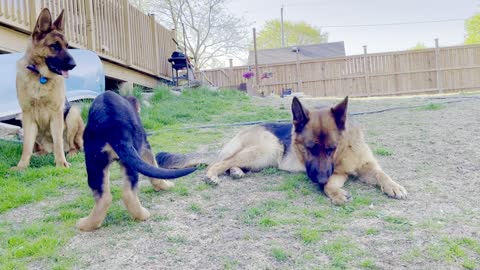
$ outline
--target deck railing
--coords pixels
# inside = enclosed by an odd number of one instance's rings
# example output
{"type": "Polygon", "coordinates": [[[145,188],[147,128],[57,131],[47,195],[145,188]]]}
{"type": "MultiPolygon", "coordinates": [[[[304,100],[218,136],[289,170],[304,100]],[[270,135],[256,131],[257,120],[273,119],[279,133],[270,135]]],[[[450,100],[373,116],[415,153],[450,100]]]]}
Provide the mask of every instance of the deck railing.
{"type": "Polygon", "coordinates": [[[66,35],[72,47],[92,50],[98,53],[102,58],[127,67],[152,75],[160,77],[171,77],[170,64],[166,61],[176,47],[173,41],[174,33],[156,22],[154,17],[143,13],[128,3],[128,0],[0,0],[0,22],[11,27],[26,33],[30,33],[36,21],[37,16],[42,8],[46,7],[50,9],[55,18],[64,8],[66,19],[66,35]]]}

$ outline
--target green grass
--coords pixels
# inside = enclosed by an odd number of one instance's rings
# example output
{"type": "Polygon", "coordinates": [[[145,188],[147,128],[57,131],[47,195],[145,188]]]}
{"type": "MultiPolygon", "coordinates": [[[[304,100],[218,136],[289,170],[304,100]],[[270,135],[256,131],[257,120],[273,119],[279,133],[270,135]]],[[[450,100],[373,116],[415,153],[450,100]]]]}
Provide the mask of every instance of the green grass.
{"type": "Polygon", "coordinates": [[[359,265],[361,268],[366,269],[378,269],[375,264],[373,260],[371,259],[365,259],[367,260],[363,260],[359,265]]]}
{"type": "Polygon", "coordinates": [[[383,147],[377,147],[379,148],[375,148],[374,152],[376,155],[383,156],[391,156],[393,153],[393,151],[387,148],[383,147]]]}
{"type": "Polygon", "coordinates": [[[433,111],[442,109],[446,107],[446,106],[442,104],[430,103],[424,106],[418,107],[417,110],[424,111],[433,111]]]}
{"type": "Polygon", "coordinates": [[[179,195],[180,196],[188,196],[190,195],[190,191],[188,187],[188,185],[183,182],[176,181],[175,186],[170,190],[173,192],[179,195]]]}
{"type": "Polygon", "coordinates": [[[385,227],[385,228],[390,230],[407,231],[411,230],[412,226],[412,225],[408,219],[403,217],[387,216],[382,219],[387,223],[385,227]]]}
{"type": "Polygon", "coordinates": [[[271,249],[271,254],[274,259],[278,262],[285,262],[289,259],[290,255],[288,252],[283,249],[278,247],[275,247],[271,249]]]}
{"type": "Polygon", "coordinates": [[[272,218],[270,217],[262,217],[264,218],[260,219],[259,224],[260,225],[264,227],[273,227],[278,225],[279,223],[272,218]]]}
{"type": "Polygon", "coordinates": [[[416,263],[424,261],[435,261],[445,266],[445,268],[453,268],[478,269],[480,262],[480,240],[467,237],[452,237],[454,236],[443,237],[440,235],[435,239],[424,246],[417,247],[402,255],[402,260],[409,263],[416,263]]]}
{"type": "MultiPolygon", "coordinates": [[[[20,144],[0,140],[0,205],[0,214],[10,211],[19,207],[44,201],[51,201],[46,208],[37,210],[47,213],[39,219],[30,220],[25,224],[0,223],[0,269],[26,269],[31,262],[39,261],[48,268],[67,268],[74,260],[64,259],[57,253],[77,231],[73,226],[79,218],[87,215],[94,203],[86,181],[87,177],[85,169],[83,153],[70,160],[72,167],[65,169],[55,168],[53,155],[42,157],[32,157],[31,165],[27,170],[20,172],[10,171],[11,167],[15,166],[20,158],[22,148],[20,144]],[[79,197],[70,202],[62,201],[61,196],[67,193],[74,194],[79,197]]],[[[255,107],[250,98],[242,92],[233,90],[222,90],[212,91],[205,89],[186,90],[181,96],[173,96],[166,87],[155,90],[148,107],[143,103],[141,117],[146,129],[161,131],[148,138],[155,152],[164,151],[186,152],[195,151],[201,145],[217,142],[225,136],[222,131],[210,129],[182,129],[183,127],[201,124],[277,119],[289,117],[289,112],[267,107],[255,107]]],[[[138,225],[129,215],[120,199],[120,187],[112,186],[114,202],[108,213],[103,227],[125,227],[138,225]]],[[[206,185],[191,186],[187,181],[177,181],[175,187],[170,192],[181,197],[189,196],[194,191],[207,191],[210,187],[206,185]]],[[[89,106],[91,102],[80,102],[83,120],[87,120],[89,106]]],[[[121,177],[119,166],[113,166],[110,179],[115,180],[121,177]]],[[[157,194],[151,187],[142,187],[143,196],[151,197],[157,194]]],[[[195,213],[201,212],[199,205],[191,205],[188,210],[195,213]]],[[[133,95],[143,101],[139,89],[134,89],[133,95]]],[[[274,224],[265,219],[264,224],[268,226],[274,224]]]]}
{"type": "Polygon", "coordinates": [[[320,251],[326,254],[330,258],[331,266],[335,268],[342,269],[347,269],[351,268],[351,264],[356,257],[361,257],[362,253],[358,247],[351,240],[341,237],[328,242],[321,247],[320,251]]]}
{"type": "Polygon", "coordinates": [[[189,211],[195,213],[200,213],[201,211],[201,207],[200,205],[196,203],[192,203],[188,208],[189,211]]]}
{"type": "Polygon", "coordinates": [[[282,191],[286,192],[288,199],[294,199],[299,197],[304,196],[310,195],[317,192],[318,194],[318,189],[316,188],[305,174],[288,174],[283,181],[278,184],[279,185],[273,189],[277,191],[282,191]]]}
{"type": "Polygon", "coordinates": [[[167,240],[169,243],[180,244],[186,244],[188,241],[186,237],[181,235],[172,235],[174,236],[169,236],[168,235],[167,240]]]}
{"type": "Polygon", "coordinates": [[[442,261],[449,264],[461,264],[464,268],[471,269],[475,269],[476,265],[475,261],[480,255],[480,243],[478,240],[466,237],[458,238],[448,237],[444,237],[438,242],[431,245],[427,247],[427,254],[433,259],[438,261],[442,261]]]}
{"type": "Polygon", "coordinates": [[[261,203],[260,205],[246,209],[243,216],[243,220],[245,224],[252,224],[262,222],[262,219],[264,224],[260,224],[264,226],[267,224],[271,224],[275,221],[265,219],[267,214],[274,212],[282,211],[288,207],[288,203],[282,200],[269,200],[261,203]]]}
{"type": "Polygon", "coordinates": [[[278,168],[274,167],[269,167],[264,169],[260,172],[264,175],[277,175],[281,173],[281,172],[278,168]]]}
{"type": "Polygon", "coordinates": [[[374,228],[370,228],[365,231],[365,235],[377,235],[379,232],[379,230],[374,228]]]}
{"type": "Polygon", "coordinates": [[[192,125],[202,123],[229,123],[246,121],[284,119],[289,117],[289,112],[282,111],[268,107],[257,107],[251,103],[250,99],[245,93],[234,90],[220,90],[198,89],[186,90],[179,96],[171,94],[168,88],[161,88],[156,90],[150,101],[152,106],[143,108],[141,114],[144,125],[147,130],[159,130],[165,127],[172,126],[178,126],[182,124],[192,125]]]}
{"type": "Polygon", "coordinates": [[[320,233],[318,230],[314,229],[306,228],[302,228],[299,233],[301,239],[305,244],[309,244],[315,242],[317,242],[320,238],[320,233]]]}
{"type": "Polygon", "coordinates": [[[0,196],[0,214],[11,209],[27,204],[37,202],[45,199],[49,197],[56,197],[62,194],[61,189],[85,187],[86,179],[86,174],[83,163],[83,154],[80,154],[69,162],[73,165],[69,168],[55,168],[53,156],[39,157],[32,157],[31,168],[19,172],[10,170],[11,167],[15,166],[20,158],[21,152],[21,145],[0,141],[0,192],[3,196],[0,196]]]}

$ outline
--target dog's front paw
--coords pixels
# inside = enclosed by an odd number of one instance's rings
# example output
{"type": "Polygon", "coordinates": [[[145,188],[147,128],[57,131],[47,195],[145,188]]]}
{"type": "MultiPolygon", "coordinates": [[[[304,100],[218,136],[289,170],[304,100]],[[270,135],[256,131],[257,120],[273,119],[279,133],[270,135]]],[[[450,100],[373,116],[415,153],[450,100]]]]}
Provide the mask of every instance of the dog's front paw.
{"type": "Polygon", "coordinates": [[[26,169],[26,167],[22,166],[15,166],[10,168],[12,169],[10,170],[15,171],[21,171],[26,169]]]}
{"type": "Polygon", "coordinates": [[[213,186],[217,186],[220,182],[220,180],[218,176],[207,176],[203,178],[204,182],[208,184],[213,186]]]}
{"type": "Polygon", "coordinates": [[[381,186],[381,190],[390,197],[398,199],[406,199],[407,197],[407,192],[404,187],[392,181],[392,182],[389,183],[381,186]]]}
{"type": "Polygon", "coordinates": [[[65,160],[66,161],[60,161],[56,162],[56,167],[61,168],[69,168],[71,164],[65,160]]]}
{"type": "Polygon", "coordinates": [[[329,196],[329,197],[334,204],[337,205],[343,205],[348,202],[351,201],[352,198],[349,192],[345,190],[341,189],[338,189],[338,191],[332,192],[329,196]]]}
{"type": "Polygon", "coordinates": [[[237,167],[232,167],[229,172],[230,172],[230,176],[234,179],[239,179],[245,176],[245,174],[242,169],[241,169],[237,167]]]}
{"type": "Polygon", "coordinates": [[[157,179],[152,179],[151,182],[152,185],[156,191],[164,190],[168,190],[175,186],[174,182],[165,180],[157,179]]]}
{"type": "Polygon", "coordinates": [[[20,171],[25,170],[28,166],[28,164],[21,161],[16,165],[18,166],[11,167],[11,170],[16,171],[20,171]]]}
{"type": "Polygon", "coordinates": [[[144,221],[148,219],[151,215],[149,211],[143,207],[141,207],[140,211],[133,216],[134,219],[140,221],[144,221]]]}
{"type": "Polygon", "coordinates": [[[82,218],[77,222],[76,227],[80,230],[86,232],[90,232],[100,228],[101,224],[102,223],[96,223],[91,221],[90,217],[88,216],[89,217],[82,218]]]}

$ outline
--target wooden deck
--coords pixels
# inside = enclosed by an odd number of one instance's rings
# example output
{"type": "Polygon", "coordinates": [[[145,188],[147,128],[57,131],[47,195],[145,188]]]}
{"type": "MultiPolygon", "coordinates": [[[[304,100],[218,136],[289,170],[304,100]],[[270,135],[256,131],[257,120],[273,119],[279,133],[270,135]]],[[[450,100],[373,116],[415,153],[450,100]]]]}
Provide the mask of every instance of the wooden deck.
{"type": "Polygon", "coordinates": [[[144,14],[128,3],[128,0],[0,0],[0,52],[20,52],[25,50],[31,30],[41,9],[47,6],[51,11],[53,16],[57,16],[61,10],[65,8],[66,22],[66,34],[72,47],[95,51],[101,58],[104,65],[106,76],[111,79],[147,87],[155,87],[161,79],[171,79],[170,65],[167,60],[176,47],[173,41],[175,34],[156,22],[154,17],[144,14]]]}

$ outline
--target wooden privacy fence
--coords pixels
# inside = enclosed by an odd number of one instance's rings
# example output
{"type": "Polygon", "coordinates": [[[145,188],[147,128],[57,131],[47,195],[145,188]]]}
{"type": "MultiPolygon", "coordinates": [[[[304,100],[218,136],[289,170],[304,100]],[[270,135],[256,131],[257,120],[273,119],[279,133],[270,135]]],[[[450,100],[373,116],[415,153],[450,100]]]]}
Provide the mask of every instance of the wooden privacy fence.
{"type": "MultiPolygon", "coordinates": [[[[283,89],[291,89],[295,92],[301,92],[313,96],[366,96],[395,95],[480,89],[480,45],[472,45],[468,46],[447,47],[430,49],[359,55],[328,59],[302,61],[268,65],[259,65],[260,82],[258,89],[266,94],[274,93],[280,94],[283,89]]],[[[241,76],[250,69],[254,72],[254,66],[241,66],[221,69],[206,70],[198,73],[196,77],[205,79],[220,87],[233,87],[237,88],[240,83],[248,83],[251,87],[255,82],[254,78],[247,80],[241,76]]]]}
{"type": "Polygon", "coordinates": [[[46,7],[50,9],[53,16],[57,16],[64,8],[66,19],[66,34],[72,47],[93,50],[105,59],[134,69],[152,75],[160,77],[171,77],[170,67],[167,60],[176,47],[173,41],[174,33],[156,22],[154,16],[147,16],[128,3],[128,0],[0,0],[0,23],[8,25],[26,33],[30,33],[36,21],[37,16],[42,8],[46,7]]]}

